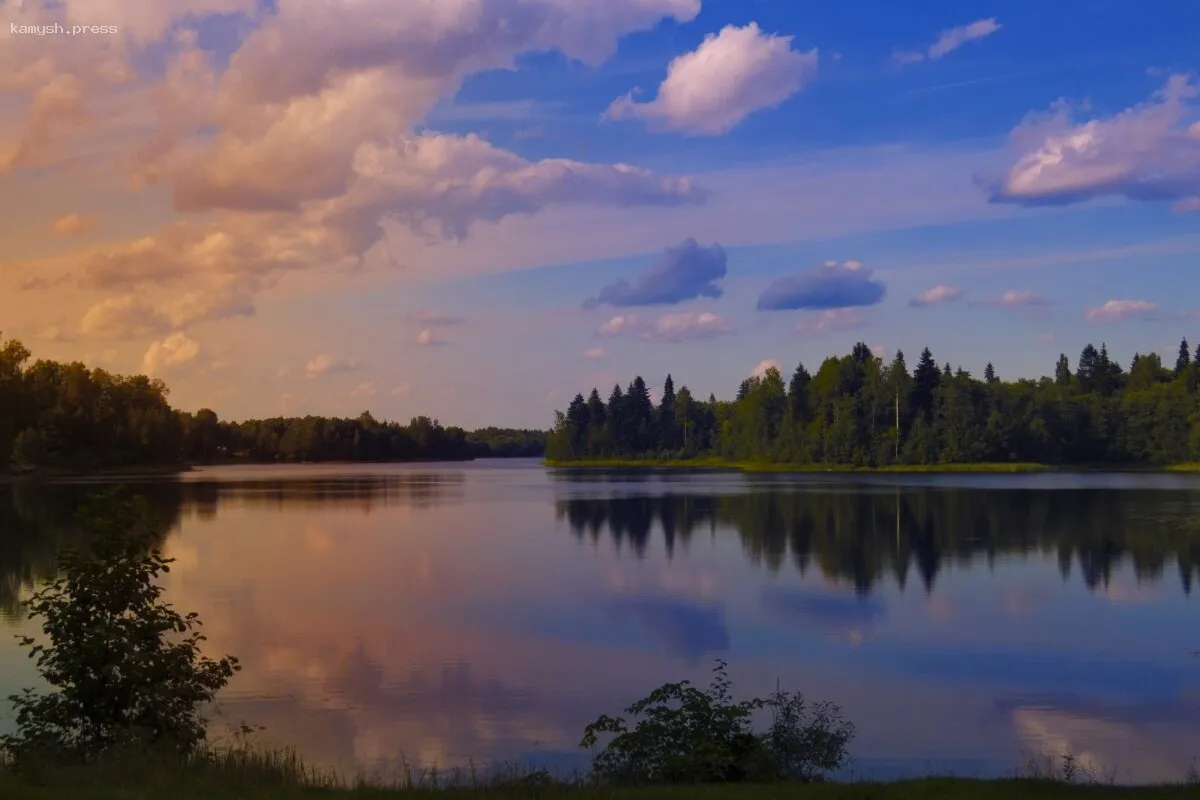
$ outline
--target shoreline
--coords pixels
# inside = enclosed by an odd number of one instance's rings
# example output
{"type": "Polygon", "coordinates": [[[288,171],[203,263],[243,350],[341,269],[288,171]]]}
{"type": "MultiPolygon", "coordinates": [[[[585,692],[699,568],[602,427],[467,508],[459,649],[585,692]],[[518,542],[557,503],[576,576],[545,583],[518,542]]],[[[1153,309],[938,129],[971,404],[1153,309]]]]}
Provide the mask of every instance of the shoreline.
{"type": "Polygon", "coordinates": [[[764,462],[743,462],[720,459],[705,458],[701,459],[629,459],[543,460],[543,467],[554,469],[615,469],[646,470],[650,469],[714,471],[753,473],[800,474],[845,473],[854,474],[1020,474],[1058,472],[1137,472],[1160,473],[1200,473],[1200,463],[1153,466],[1136,464],[1126,465],[1054,465],[1031,463],[995,462],[924,465],[893,465],[882,467],[869,467],[829,464],[795,464],[764,462]]]}

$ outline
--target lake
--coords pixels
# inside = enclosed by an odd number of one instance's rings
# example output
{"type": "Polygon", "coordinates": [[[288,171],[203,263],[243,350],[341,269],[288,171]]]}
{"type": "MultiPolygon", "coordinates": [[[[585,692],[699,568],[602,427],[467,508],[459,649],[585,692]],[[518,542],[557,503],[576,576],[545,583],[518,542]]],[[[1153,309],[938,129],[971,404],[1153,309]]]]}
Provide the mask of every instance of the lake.
{"type": "MultiPolygon", "coordinates": [[[[1200,575],[1200,476],[1156,474],[904,475],[749,475],[725,473],[548,471],[533,460],[457,464],[244,466],[201,469],[178,477],[125,481],[147,496],[168,533],[163,549],[178,562],[168,578],[169,600],[204,619],[209,655],[236,654],[245,666],[223,695],[214,738],[239,721],[262,726],[261,742],[294,746],[313,762],[388,778],[403,760],[442,767],[513,759],[567,770],[587,765],[577,746],[584,725],[602,713],[615,713],[664,681],[688,678],[706,684],[715,658],[728,659],[735,695],[766,694],[779,684],[839,704],[856,727],[854,775],[880,777],[920,774],[1004,775],[1035,755],[1072,752],[1082,767],[1122,782],[1181,780],[1200,749],[1200,605],[1191,592],[1200,575]]],[[[100,480],[42,485],[0,483],[0,606],[11,634],[30,629],[19,617],[19,599],[50,574],[55,547],[76,541],[70,511],[100,480]]],[[[12,636],[0,637],[0,694],[37,684],[32,665],[12,636]]]]}

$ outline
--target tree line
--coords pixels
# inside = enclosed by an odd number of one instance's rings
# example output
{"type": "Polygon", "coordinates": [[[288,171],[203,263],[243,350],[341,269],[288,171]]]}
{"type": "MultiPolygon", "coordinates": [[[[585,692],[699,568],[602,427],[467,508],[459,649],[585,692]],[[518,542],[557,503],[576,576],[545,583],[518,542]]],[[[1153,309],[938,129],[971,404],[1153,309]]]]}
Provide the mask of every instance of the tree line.
{"type": "Polygon", "coordinates": [[[170,466],[188,463],[237,462],[465,460],[479,457],[536,456],[544,452],[545,432],[490,428],[469,432],[420,415],[406,425],[376,420],[368,411],[349,419],[311,416],[228,422],[207,408],[193,413],[173,409],[168,401],[169,389],[163,381],[142,375],[120,376],[76,362],[30,361],[31,353],[18,340],[0,341],[0,470],[49,468],[82,471],[108,468],[170,466]]]}
{"type": "Polygon", "coordinates": [[[595,387],[587,398],[578,393],[565,411],[556,412],[555,426],[547,444],[547,458],[562,462],[614,459],[688,459],[704,457],[741,461],[874,467],[989,462],[1164,465],[1200,460],[1200,345],[1194,355],[1184,339],[1171,369],[1155,354],[1135,354],[1125,371],[1105,347],[1085,346],[1073,370],[1067,356],[1060,355],[1052,378],[1001,380],[989,362],[980,379],[947,363],[940,368],[928,347],[910,372],[902,351],[887,365],[860,342],[847,356],[826,358],[814,374],[799,363],[787,381],[775,367],[741,382],[734,401],[698,398],[668,375],[656,406],[643,377],[636,377],[624,390],[616,384],[605,401],[595,387]]]}

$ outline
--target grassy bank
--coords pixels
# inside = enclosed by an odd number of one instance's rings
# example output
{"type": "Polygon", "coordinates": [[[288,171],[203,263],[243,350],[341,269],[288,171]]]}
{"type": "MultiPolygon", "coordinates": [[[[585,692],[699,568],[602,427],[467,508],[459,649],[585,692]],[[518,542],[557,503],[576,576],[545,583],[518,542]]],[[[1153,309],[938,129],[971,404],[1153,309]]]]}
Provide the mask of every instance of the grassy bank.
{"type": "Polygon", "coordinates": [[[752,473],[854,473],[877,474],[942,473],[972,473],[1005,474],[1038,472],[1055,470],[1052,466],[1033,463],[982,463],[919,465],[896,465],[881,467],[859,467],[847,465],[774,463],[770,462],[745,462],[711,458],[691,459],[603,459],[576,461],[544,460],[544,466],[558,468],[635,469],[691,469],[737,471],[752,473]]]}
{"type": "Polygon", "coordinates": [[[1197,797],[1196,786],[1130,787],[1070,784],[1056,781],[1021,779],[984,781],[980,780],[939,778],[881,783],[747,785],[741,784],[616,789],[545,786],[521,786],[443,789],[413,788],[382,789],[365,787],[340,790],[316,787],[244,785],[214,781],[176,781],[142,785],[121,781],[103,784],[32,783],[0,779],[0,795],[10,800],[57,800],[63,796],[83,800],[187,800],[203,798],[245,798],[249,800],[302,800],[349,797],[467,800],[486,798],[497,800],[757,800],[1009,800],[1061,800],[1099,798],[1106,800],[1183,800],[1197,797]]]}

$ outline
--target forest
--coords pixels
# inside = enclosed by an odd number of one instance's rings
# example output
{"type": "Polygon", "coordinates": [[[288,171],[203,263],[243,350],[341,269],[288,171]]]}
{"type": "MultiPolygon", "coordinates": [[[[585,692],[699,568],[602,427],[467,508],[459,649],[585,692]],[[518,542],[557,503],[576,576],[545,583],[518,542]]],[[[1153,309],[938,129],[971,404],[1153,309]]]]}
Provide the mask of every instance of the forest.
{"type": "Polygon", "coordinates": [[[315,417],[262,419],[239,422],[222,421],[209,408],[187,413],[170,407],[166,383],[142,375],[120,376],[76,362],[67,364],[40,359],[30,364],[31,354],[18,340],[0,341],[0,471],[45,469],[70,471],[233,462],[366,461],[463,460],[481,457],[540,456],[544,451],[546,432],[488,428],[470,433],[458,427],[443,427],[438,420],[419,415],[406,425],[376,420],[368,411],[351,419],[315,417]]]}
{"type": "Polygon", "coordinates": [[[634,379],[625,390],[616,384],[605,401],[594,387],[587,398],[577,393],[565,412],[559,411],[546,448],[551,463],[639,460],[671,461],[704,458],[737,462],[866,467],[951,464],[1010,463],[1053,465],[1169,465],[1200,461],[1200,346],[1193,355],[1186,340],[1181,342],[1175,364],[1168,368],[1157,354],[1134,354],[1125,371],[1104,345],[1084,347],[1073,369],[1067,355],[1060,355],[1052,377],[1004,381],[988,363],[979,379],[947,363],[940,367],[928,347],[910,372],[902,351],[887,365],[860,342],[847,356],[826,358],[814,374],[799,363],[788,380],[775,367],[742,382],[733,401],[698,398],[667,375],[657,406],[642,376],[634,379]]]}

